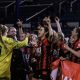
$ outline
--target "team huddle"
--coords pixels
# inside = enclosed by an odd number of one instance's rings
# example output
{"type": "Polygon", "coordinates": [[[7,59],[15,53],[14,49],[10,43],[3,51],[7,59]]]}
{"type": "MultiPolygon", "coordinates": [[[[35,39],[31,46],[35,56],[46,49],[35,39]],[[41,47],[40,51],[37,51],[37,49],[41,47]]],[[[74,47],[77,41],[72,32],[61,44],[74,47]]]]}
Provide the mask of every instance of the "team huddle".
{"type": "Polygon", "coordinates": [[[52,63],[59,59],[62,61],[66,61],[66,60],[70,61],[79,65],[80,63],[80,31],[80,27],[76,27],[72,30],[71,34],[66,39],[65,34],[64,32],[63,34],[60,24],[60,19],[57,17],[54,19],[56,23],[57,29],[57,31],[53,30],[52,26],[51,25],[51,20],[49,15],[48,17],[46,17],[38,24],[37,29],[37,33],[36,34],[32,33],[28,33],[23,31],[23,26],[22,21],[18,20],[17,24],[18,30],[15,29],[17,28],[13,27],[8,27],[5,25],[0,24],[0,80],[64,80],[66,79],[62,79],[60,63],[56,68],[52,66],[52,63]],[[18,31],[18,38],[17,36],[17,32],[18,31]]]}

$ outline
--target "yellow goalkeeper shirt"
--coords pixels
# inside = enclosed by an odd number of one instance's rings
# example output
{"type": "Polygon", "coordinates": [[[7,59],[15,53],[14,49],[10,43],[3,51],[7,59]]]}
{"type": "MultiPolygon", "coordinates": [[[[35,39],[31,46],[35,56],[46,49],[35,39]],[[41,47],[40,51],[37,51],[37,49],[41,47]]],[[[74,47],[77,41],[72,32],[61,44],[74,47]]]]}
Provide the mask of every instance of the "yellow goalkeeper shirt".
{"type": "Polygon", "coordinates": [[[2,36],[2,39],[4,40],[6,45],[7,45],[7,47],[9,48],[7,49],[4,47],[4,45],[0,42],[0,78],[2,78],[2,77],[6,77],[10,79],[10,63],[11,63],[12,52],[14,48],[19,48],[24,46],[27,46],[28,45],[28,38],[25,39],[25,40],[22,41],[15,41],[15,40],[13,40],[12,38],[7,38],[8,37],[2,36]],[[8,50],[8,49],[10,49],[8,50]]]}

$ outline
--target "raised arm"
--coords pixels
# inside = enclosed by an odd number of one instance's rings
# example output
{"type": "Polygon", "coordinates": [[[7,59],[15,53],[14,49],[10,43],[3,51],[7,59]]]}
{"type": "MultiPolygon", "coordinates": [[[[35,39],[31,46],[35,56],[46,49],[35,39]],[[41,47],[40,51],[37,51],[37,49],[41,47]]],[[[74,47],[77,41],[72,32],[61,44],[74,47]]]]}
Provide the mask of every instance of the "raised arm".
{"type": "Polygon", "coordinates": [[[19,29],[19,35],[23,33],[23,28],[22,30],[23,24],[22,25],[23,22],[18,19],[17,25],[19,29]]]}
{"type": "Polygon", "coordinates": [[[47,27],[49,31],[49,35],[48,39],[50,42],[53,37],[53,34],[56,38],[58,35],[56,31],[52,29],[51,23],[50,16],[47,17],[46,16],[43,20],[43,21],[47,26],[45,27],[47,27]]]}
{"type": "Polygon", "coordinates": [[[43,20],[43,22],[45,22],[47,26],[47,27],[49,30],[49,36],[53,35],[53,30],[51,26],[51,22],[50,17],[45,17],[43,20]]]}
{"type": "Polygon", "coordinates": [[[60,19],[57,17],[56,16],[55,20],[57,27],[58,33],[60,33],[64,38],[64,34],[63,34],[59,21],[60,23],[60,19]]]}

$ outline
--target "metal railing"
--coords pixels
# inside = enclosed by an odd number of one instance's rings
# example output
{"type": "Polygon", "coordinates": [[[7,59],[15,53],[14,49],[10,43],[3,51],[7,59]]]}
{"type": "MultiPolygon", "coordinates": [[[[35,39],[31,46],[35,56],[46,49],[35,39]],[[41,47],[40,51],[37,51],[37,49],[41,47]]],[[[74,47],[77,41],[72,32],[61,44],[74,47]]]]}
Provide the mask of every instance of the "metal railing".
{"type": "Polygon", "coordinates": [[[46,6],[50,6],[54,4],[52,3],[50,4],[40,4],[28,5],[24,5],[19,7],[39,7],[46,6]]]}
{"type": "Polygon", "coordinates": [[[7,15],[7,8],[14,4],[16,1],[13,1],[13,2],[6,6],[5,7],[5,18],[7,15]]]}
{"type": "Polygon", "coordinates": [[[65,0],[59,3],[59,15],[61,15],[62,4],[67,0],[65,0]]]}
{"type": "Polygon", "coordinates": [[[78,0],[73,0],[70,5],[70,12],[72,12],[72,10],[73,4],[78,0]]]}

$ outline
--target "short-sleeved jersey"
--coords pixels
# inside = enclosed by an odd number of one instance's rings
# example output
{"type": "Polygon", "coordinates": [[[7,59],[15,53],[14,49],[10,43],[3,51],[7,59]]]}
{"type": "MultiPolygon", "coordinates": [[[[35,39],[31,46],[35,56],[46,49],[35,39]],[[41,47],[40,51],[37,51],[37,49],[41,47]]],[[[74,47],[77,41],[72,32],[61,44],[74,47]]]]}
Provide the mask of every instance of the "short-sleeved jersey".
{"type": "MultiPolygon", "coordinates": [[[[80,50],[80,40],[78,40],[74,43],[72,48],[76,51],[80,50]]],[[[71,61],[76,62],[74,63],[79,63],[80,65],[80,58],[79,58],[76,56],[72,54],[71,55],[71,61]]]]}
{"type": "Polygon", "coordinates": [[[45,38],[44,40],[40,41],[39,45],[40,45],[38,48],[40,52],[39,51],[36,58],[37,59],[37,66],[36,66],[36,70],[47,70],[50,69],[50,64],[53,62],[53,56],[50,51],[51,49],[49,42],[47,38],[45,38]],[[41,52],[41,53],[40,53],[41,52]]]}

